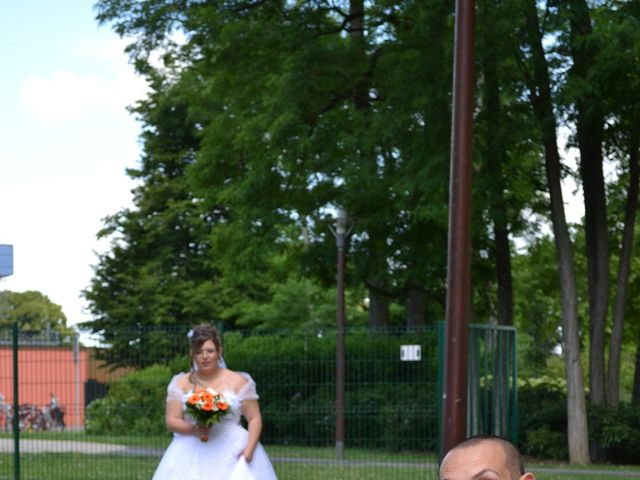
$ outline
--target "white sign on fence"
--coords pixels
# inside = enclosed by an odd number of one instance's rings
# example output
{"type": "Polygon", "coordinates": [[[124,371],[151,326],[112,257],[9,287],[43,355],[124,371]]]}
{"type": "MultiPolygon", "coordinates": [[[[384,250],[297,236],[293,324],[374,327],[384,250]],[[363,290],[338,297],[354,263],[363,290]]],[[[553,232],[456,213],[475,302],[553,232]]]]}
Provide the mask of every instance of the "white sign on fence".
{"type": "Polygon", "coordinates": [[[400,361],[421,361],[421,345],[400,345],[400,361]]]}

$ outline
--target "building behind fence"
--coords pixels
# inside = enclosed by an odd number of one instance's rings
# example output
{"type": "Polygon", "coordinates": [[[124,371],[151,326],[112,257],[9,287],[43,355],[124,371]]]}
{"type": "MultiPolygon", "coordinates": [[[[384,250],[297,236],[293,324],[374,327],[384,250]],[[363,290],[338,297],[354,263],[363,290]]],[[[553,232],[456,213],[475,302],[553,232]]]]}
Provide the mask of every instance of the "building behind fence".
{"type": "MultiPolygon", "coordinates": [[[[335,330],[253,332],[225,332],[225,358],[231,369],[249,372],[256,381],[264,420],[263,441],[280,479],[436,479],[443,369],[443,324],[408,331],[355,329],[345,331],[345,441],[343,458],[336,458],[335,443],[336,407],[336,385],[335,330]]],[[[23,334],[12,344],[10,330],[0,331],[0,391],[3,397],[1,425],[6,431],[0,439],[0,479],[38,479],[69,479],[116,480],[150,478],[170,437],[162,424],[163,396],[170,369],[178,365],[188,369],[186,329],[166,329],[158,335],[158,329],[147,329],[165,342],[160,354],[146,354],[135,346],[147,331],[121,332],[120,337],[130,335],[132,358],[118,358],[122,366],[115,368],[101,360],[110,349],[81,347],[75,339],[59,339],[54,336],[27,336],[23,334]],[[98,402],[87,411],[91,402],[105,397],[113,384],[145,365],[170,363],[165,378],[153,378],[154,411],[153,426],[138,418],[110,431],[86,427],[98,402]],[[21,432],[12,432],[7,417],[11,417],[16,387],[20,405],[32,405],[49,421],[29,426],[23,423],[21,432]],[[65,412],[64,429],[51,418],[50,405],[52,393],[65,412]],[[13,357],[17,355],[19,373],[15,384],[13,357]],[[16,434],[21,440],[16,453],[16,434]]],[[[475,324],[470,328],[468,434],[492,433],[517,441],[517,413],[515,329],[475,324]]],[[[125,405],[111,405],[110,416],[124,415],[125,405]]]]}

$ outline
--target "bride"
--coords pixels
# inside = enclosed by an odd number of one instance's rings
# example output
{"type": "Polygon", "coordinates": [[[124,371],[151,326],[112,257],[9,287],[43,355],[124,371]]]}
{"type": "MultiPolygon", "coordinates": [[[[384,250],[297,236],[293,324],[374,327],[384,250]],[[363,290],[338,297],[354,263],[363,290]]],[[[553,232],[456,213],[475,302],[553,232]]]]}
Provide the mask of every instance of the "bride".
{"type": "Polygon", "coordinates": [[[172,441],[164,454],[152,480],[276,480],[276,475],[269,459],[259,440],[262,428],[262,420],[254,381],[248,374],[231,371],[223,366],[221,335],[213,326],[204,324],[194,328],[190,333],[190,353],[193,363],[193,371],[175,375],[168,384],[165,419],[168,430],[174,433],[172,441]],[[221,420],[210,428],[197,425],[185,410],[186,400],[197,388],[212,388],[223,395],[228,408],[221,420]],[[240,424],[241,416],[247,420],[247,430],[240,424]]]}

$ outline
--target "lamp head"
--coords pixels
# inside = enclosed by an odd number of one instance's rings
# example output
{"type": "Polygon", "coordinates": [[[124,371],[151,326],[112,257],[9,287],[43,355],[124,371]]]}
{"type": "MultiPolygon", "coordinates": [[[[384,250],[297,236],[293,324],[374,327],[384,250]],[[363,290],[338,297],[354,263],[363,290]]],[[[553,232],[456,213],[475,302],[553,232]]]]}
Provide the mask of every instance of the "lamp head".
{"type": "Polygon", "coordinates": [[[341,207],[337,209],[336,224],[336,233],[340,235],[344,235],[347,230],[347,211],[341,207]]]}

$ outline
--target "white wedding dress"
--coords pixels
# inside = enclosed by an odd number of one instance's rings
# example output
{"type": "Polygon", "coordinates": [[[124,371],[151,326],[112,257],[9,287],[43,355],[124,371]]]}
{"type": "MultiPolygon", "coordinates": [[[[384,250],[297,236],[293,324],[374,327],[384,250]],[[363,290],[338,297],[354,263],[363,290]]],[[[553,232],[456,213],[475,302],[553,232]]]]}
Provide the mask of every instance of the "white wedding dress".
{"type": "MultiPolygon", "coordinates": [[[[247,462],[240,454],[245,448],[249,432],[240,423],[242,412],[242,401],[247,400],[258,399],[255,383],[248,374],[242,373],[248,381],[238,392],[228,391],[221,392],[230,405],[230,410],[220,421],[211,427],[208,442],[202,442],[198,436],[174,433],[173,439],[165,452],[152,480],[278,480],[273,467],[262,445],[258,443],[251,461],[247,462]]],[[[184,404],[187,394],[178,387],[177,380],[182,374],[178,374],[172,378],[167,389],[167,400],[179,400],[184,404]]],[[[185,416],[188,422],[191,417],[185,416]]]]}

